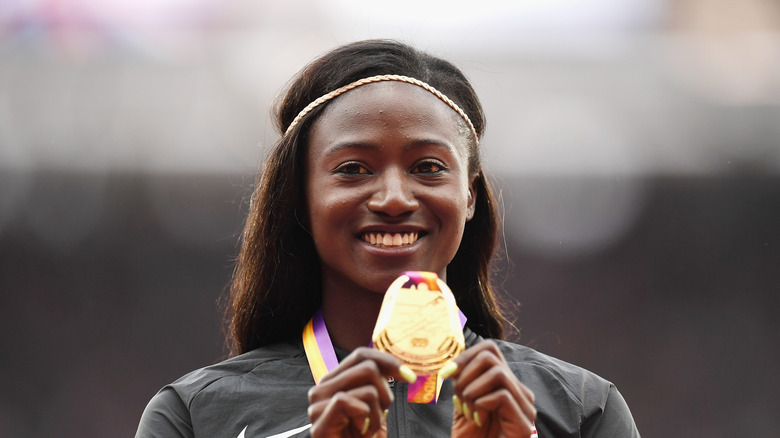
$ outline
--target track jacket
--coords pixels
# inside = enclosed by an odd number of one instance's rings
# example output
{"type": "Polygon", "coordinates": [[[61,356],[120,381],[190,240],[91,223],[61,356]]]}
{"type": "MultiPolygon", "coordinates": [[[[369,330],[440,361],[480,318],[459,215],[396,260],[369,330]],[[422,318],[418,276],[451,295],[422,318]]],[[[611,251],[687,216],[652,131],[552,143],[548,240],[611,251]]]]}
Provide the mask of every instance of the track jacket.
{"type": "MultiPolygon", "coordinates": [[[[309,436],[308,404],[307,393],[314,382],[301,341],[266,346],[192,372],[161,389],[151,400],[144,411],[135,438],[207,437],[212,438],[276,438],[309,436]]],[[[613,384],[588,371],[523,346],[503,341],[496,341],[510,368],[522,383],[535,392],[537,412],[536,427],[539,438],[599,437],[604,438],[638,438],[639,434],[626,402],[613,384]]],[[[387,413],[388,437],[449,437],[452,420],[452,383],[447,379],[443,385],[438,404],[429,405],[406,402],[407,383],[398,382],[391,385],[396,400],[387,413]]],[[[464,333],[467,348],[484,339],[466,327],[464,333]]],[[[349,352],[336,350],[340,360],[349,352]]]]}

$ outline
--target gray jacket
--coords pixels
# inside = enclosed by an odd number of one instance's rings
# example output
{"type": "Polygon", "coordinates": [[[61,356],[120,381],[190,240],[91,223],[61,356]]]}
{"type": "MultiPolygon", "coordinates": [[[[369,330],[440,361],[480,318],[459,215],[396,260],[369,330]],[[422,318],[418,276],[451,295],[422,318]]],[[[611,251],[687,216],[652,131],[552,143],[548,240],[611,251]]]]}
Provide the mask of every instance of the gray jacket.
{"type": "MultiPolygon", "coordinates": [[[[161,389],[151,400],[144,411],[135,438],[174,437],[274,438],[308,436],[307,392],[314,383],[302,345],[298,342],[266,346],[190,373],[161,389]]],[[[503,341],[495,341],[518,379],[535,393],[538,415],[536,426],[539,438],[598,437],[631,438],[639,435],[627,404],[613,384],[586,370],[540,353],[527,347],[503,341]]],[[[406,403],[407,383],[395,382],[392,386],[396,399],[387,416],[389,437],[449,437],[452,420],[452,384],[445,380],[437,405],[406,403]]],[[[464,333],[467,348],[483,340],[466,326],[464,333]]],[[[347,353],[336,351],[340,357],[347,353]]]]}

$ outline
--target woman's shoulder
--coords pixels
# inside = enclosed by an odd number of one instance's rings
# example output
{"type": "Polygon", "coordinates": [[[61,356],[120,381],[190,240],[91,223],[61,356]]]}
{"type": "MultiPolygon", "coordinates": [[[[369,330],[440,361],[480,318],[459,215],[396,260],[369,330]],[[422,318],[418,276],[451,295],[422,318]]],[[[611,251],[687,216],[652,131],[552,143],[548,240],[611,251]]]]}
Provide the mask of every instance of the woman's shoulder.
{"type": "MultiPolygon", "coordinates": [[[[581,367],[538,351],[530,347],[503,340],[489,339],[497,344],[509,366],[526,385],[542,386],[542,389],[548,390],[552,387],[562,387],[573,397],[581,401],[585,398],[581,391],[587,390],[589,396],[594,390],[606,394],[612,384],[596,374],[581,367]]],[[[483,338],[466,327],[465,333],[467,347],[483,341],[483,338]]]]}
{"type": "MultiPolygon", "coordinates": [[[[286,420],[297,424],[298,418],[289,418],[282,412],[275,411],[276,407],[305,406],[297,410],[305,413],[306,391],[314,383],[308,370],[305,355],[301,346],[291,343],[266,346],[190,372],[164,387],[151,399],[143,413],[136,437],[166,436],[177,437],[191,437],[195,429],[205,436],[216,436],[229,431],[234,436],[238,435],[242,428],[260,421],[273,421],[286,420]],[[266,413],[262,420],[257,420],[258,413],[266,413]]],[[[263,427],[273,427],[273,423],[263,427]]]]}
{"type": "Polygon", "coordinates": [[[505,341],[496,341],[509,366],[521,382],[534,392],[536,398],[535,403],[539,413],[538,429],[546,431],[549,436],[551,430],[555,436],[602,436],[615,436],[638,437],[638,433],[629,409],[624,399],[613,383],[589,370],[543,353],[529,347],[505,341]]]}
{"type": "Polygon", "coordinates": [[[232,357],[211,365],[197,369],[188,373],[166,386],[176,391],[185,403],[189,405],[193,398],[203,391],[226,385],[234,385],[236,380],[243,379],[261,379],[268,374],[276,374],[296,362],[305,362],[305,354],[300,346],[290,343],[280,343],[263,347],[232,357]]]}
{"type": "Polygon", "coordinates": [[[549,380],[555,381],[568,387],[573,386],[579,388],[584,384],[589,387],[610,386],[611,382],[592,372],[582,367],[557,358],[538,351],[530,347],[501,340],[495,340],[511,367],[520,367],[528,373],[544,376],[549,380]]]}

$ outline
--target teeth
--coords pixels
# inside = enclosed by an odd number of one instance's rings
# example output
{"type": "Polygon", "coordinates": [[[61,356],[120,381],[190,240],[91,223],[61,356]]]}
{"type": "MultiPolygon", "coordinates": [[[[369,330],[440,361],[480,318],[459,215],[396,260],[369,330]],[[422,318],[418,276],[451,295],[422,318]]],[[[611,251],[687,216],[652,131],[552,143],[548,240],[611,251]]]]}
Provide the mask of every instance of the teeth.
{"type": "Polygon", "coordinates": [[[417,232],[405,233],[383,233],[379,232],[377,233],[366,233],[362,236],[363,240],[375,246],[392,247],[403,246],[413,244],[417,241],[419,236],[417,232]]]}

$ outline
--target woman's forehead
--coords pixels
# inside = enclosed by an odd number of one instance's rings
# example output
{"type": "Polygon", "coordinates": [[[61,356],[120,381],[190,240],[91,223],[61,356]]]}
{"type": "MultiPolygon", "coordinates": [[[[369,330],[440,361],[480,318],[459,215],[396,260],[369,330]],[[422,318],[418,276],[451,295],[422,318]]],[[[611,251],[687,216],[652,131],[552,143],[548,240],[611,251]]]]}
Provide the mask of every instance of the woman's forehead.
{"type": "Polygon", "coordinates": [[[365,85],[347,92],[331,101],[311,127],[315,131],[333,131],[332,134],[357,133],[369,131],[383,125],[400,124],[405,134],[410,135],[416,132],[421,136],[427,132],[450,137],[455,141],[469,134],[463,130],[464,122],[458,113],[433,94],[415,85],[399,82],[379,82],[365,85]]]}

